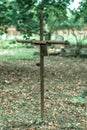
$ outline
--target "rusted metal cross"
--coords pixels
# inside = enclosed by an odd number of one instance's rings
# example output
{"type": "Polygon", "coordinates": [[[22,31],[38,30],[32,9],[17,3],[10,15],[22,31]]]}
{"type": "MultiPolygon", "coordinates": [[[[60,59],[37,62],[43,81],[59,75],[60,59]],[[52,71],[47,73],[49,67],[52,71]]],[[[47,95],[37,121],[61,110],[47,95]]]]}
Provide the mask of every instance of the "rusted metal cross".
{"type": "Polygon", "coordinates": [[[36,45],[39,45],[40,47],[40,84],[41,98],[41,117],[43,120],[44,116],[44,56],[48,55],[47,54],[47,44],[59,44],[68,45],[70,44],[64,41],[57,41],[47,40],[43,40],[43,14],[41,9],[40,11],[40,41],[34,40],[17,40],[17,42],[26,43],[32,43],[36,45]]]}

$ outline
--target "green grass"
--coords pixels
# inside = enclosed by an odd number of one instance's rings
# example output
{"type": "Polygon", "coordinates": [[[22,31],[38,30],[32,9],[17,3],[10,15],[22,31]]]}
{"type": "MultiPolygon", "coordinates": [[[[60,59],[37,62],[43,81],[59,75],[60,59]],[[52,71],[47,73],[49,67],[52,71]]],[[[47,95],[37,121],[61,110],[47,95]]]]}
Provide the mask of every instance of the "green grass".
{"type": "MultiPolygon", "coordinates": [[[[17,43],[16,42],[9,40],[11,41],[7,40],[5,41],[0,41],[0,61],[13,60],[25,60],[34,59],[38,57],[39,55],[38,56],[33,54],[36,52],[39,52],[39,48],[38,50],[33,44],[29,44],[25,45],[27,44],[17,43]]],[[[73,43],[75,45],[76,44],[76,40],[75,37],[71,36],[68,36],[64,37],[64,39],[70,41],[71,46],[73,43]]],[[[84,43],[81,42],[81,44],[87,44],[86,41],[87,41],[86,38],[84,43]]]]}
{"type": "MultiPolygon", "coordinates": [[[[65,40],[69,41],[71,45],[76,45],[77,43],[76,38],[71,34],[72,35],[68,35],[64,36],[64,40],[65,40]]],[[[79,43],[83,45],[87,44],[87,38],[86,36],[84,40],[84,36],[77,36],[77,39],[79,43]]]]}
{"type": "Polygon", "coordinates": [[[10,40],[5,40],[7,41],[0,41],[0,61],[13,60],[23,60],[34,59],[38,57],[39,56],[33,54],[36,52],[40,52],[39,51],[33,44],[26,44],[18,43],[14,41],[10,40]]]}
{"type": "Polygon", "coordinates": [[[0,49],[8,49],[21,48],[25,48],[23,47],[28,48],[34,48],[34,45],[30,43],[27,44],[23,43],[19,43],[14,40],[1,40],[0,43],[0,49]]]}
{"type": "Polygon", "coordinates": [[[36,52],[38,52],[38,49],[36,48],[30,48],[28,49],[24,48],[20,49],[22,48],[18,49],[1,49],[0,52],[0,61],[13,60],[25,60],[34,59],[38,57],[39,56],[33,54],[36,52]]]}

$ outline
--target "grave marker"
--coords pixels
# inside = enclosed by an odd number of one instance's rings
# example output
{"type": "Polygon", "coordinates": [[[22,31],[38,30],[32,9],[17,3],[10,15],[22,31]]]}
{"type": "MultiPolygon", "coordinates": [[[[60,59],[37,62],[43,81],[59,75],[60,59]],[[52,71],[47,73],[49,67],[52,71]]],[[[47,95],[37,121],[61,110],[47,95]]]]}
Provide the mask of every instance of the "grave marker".
{"type": "Polygon", "coordinates": [[[47,51],[47,44],[58,44],[69,45],[69,43],[64,41],[60,41],[50,40],[43,40],[43,14],[41,9],[40,11],[40,41],[34,40],[17,40],[17,42],[26,43],[31,43],[36,45],[40,45],[40,84],[41,98],[41,117],[43,120],[44,116],[44,56],[47,56],[48,52],[47,51]]]}

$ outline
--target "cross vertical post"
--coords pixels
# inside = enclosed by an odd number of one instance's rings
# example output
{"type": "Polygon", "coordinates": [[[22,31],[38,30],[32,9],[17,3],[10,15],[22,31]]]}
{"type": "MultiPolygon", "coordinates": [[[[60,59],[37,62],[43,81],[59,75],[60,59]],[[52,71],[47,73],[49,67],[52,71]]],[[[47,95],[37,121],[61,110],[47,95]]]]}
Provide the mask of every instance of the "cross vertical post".
{"type": "MultiPolygon", "coordinates": [[[[41,79],[40,84],[41,98],[41,117],[43,120],[44,116],[44,55],[43,48],[44,50],[44,45],[41,45],[40,43],[40,81],[41,79]]],[[[44,40],[43,39],[43,14],[41,9],[40,11],[40,41],[44,40]]]]}
{"type": "Polygon", "coordinates": [[[56,44],[69,45],[69,43],[64,41],[60,41],[50,40],[45,41],[47,40],[43,40],[43,10],[41,9],[39,13],[41,14],[39,14],[40,16],[40,41],[38,40],[19,40],[21,39],[17,40],[17,42],[26,43],[31,43],[37,45],[41,46],[40,47],[40,91],[41,93],[40,92],[41,104],[41,117],[43,120],[44,116],[44,56],[47,56],[48,55],[47,48],[47,44],[56,44]]]}

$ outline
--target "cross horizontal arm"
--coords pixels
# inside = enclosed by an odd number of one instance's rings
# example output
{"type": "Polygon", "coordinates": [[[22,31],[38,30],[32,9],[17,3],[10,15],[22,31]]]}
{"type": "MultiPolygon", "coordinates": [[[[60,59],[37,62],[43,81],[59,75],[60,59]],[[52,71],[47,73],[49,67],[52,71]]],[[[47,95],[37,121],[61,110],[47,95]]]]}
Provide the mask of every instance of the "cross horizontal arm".
{"type": "Polygon", "coordinates": [[[32,43],[32,40],[16,40],[17,42],[26,43],[32,43]]]}
{"type": "Polygon", "coordinates": [[[42,41],[34,40],[15,40],[18,42],[24,43],[28,43],[39,44],[39,45],[42,44],[46,44],[46,41],[42,41]]]}
{"type": "Polygon", "coordinates": [[[43,44],[41,45],[46,44],[58,44],[69,45],[69,43],[65,41],[61,41],[51,40],[46,40],[42,41],[34,40],[16,40],[17,42],[26,43],[32,43],[38,45],[39,45],[43,44]]]}
{"type": "Polygon", "coordinates": [[[65,41],[61,41],[53,40],[47,40],[46,43],[49,44],[58,44],[69,45],[69,42],[65,41]]]}

